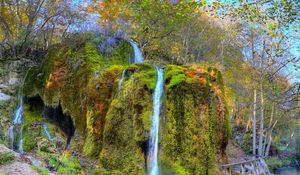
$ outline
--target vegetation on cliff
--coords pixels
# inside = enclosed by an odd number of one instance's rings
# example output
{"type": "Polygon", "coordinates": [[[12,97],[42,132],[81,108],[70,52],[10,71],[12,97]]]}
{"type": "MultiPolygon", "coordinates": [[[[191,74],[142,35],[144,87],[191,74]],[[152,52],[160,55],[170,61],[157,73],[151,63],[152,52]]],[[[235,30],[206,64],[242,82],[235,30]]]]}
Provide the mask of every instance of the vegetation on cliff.
{"type": "MultiPolygon", "coordinates": [[[[121,65],[102,61],[103,56],[96,48],[96,43],[88,41],[75,49],[67,48],[56,49],[54,54],[50,51],[43,64],[39,67],[30,69],[25,80],[23,91],[24,95],[28,98],[39,95],[47,106],[61,106],[64,113],[70,115],[77,131],[84,140],[83,146],[81,150],[85,155],[99,160],[98,172],[102,174],[121,174],[127,173],[144,174],[147,161],[147,151],[152,110],[152,95],[155,87],[156,77],[156,72],[153,66],[147,63],[127,65],[126,60],[121,65]],[[126,71],[120,88],[118,84],[123,70],[126,71]],[[40,75],[39,81],[35,80],[40,75]]],[[[222,79],[219,71],[211,67],[198,65],[186,66],[167,65],[164,67],[165,73],[165,91],[163,103],[163,111],[160,119],[162,124],[160,125],[161,165],[176,172],[196,173],[200,174],[206,172],[212,173],[218,171],[217,162],[218,157],[224,156],[224,152],[230,133],[229,117],[224,96],[224,89],[222,79]]],[[[121,58],[128,60],[133,51],[129,50],[121,58]]],[[[126,41],[121,41],[115,48],[124,47],[126,41]]]]}
{"type": "MultiPolygon", "coordinates": [[[[164,72],[164,92],[161,101],[159,137],[159,169],[162,174],[220,174],[218,163],[233,163],[226,157],[225,148],[230,137],[235,146],[239,146],[249,155],[260,157],[271,157],[267,162],[272,170],[299,161],[300,144],[299,105],[299,40],[299,2],[290,0],[260,1],[235,1],[145,0],[141,1],[133,0],[54,1],[48,0],[25,1],[11,0],[1,0],[0,5],[0,142],[10,146],[14,149],[41,156],[47,162],[48,168],[61,174],[78,174],[88,170],[91,174],[143,174],[148,171],[149,159],[149,133],[152,127],[153,99],[157,78],[155,66],[161,67],[164,72]],[[17,96],[24,95],[24,109],[20,102],[17,110],[17,96]],[[134,64],[136,55],[142,55],[144,62],[140,64],[134,64]],[[20,116],[18,123],[10,119],[14,116],[20,116]]],[[[37,168],[41,174],[44,170],[37,168]]]]}

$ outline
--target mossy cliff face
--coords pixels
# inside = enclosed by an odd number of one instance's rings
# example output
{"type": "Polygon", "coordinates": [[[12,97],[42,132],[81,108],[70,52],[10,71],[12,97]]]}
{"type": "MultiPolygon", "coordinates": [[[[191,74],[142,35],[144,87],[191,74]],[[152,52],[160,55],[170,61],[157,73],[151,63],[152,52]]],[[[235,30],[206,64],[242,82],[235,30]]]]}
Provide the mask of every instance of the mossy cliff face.
{"type": "Polygon", "coordinates": [[[165,66],[165,84],[166,88],[165,92],[164,115],[161,122],[161,144],[162,148],[161,155],[161,161],[165,166],[176,170],[177,173],[186,174],[218,174],[217,162],[217,158],[223,155],[230,135],[229,118],[223,95],[223,87],[220,72],[215,69],[207,67],[196,66],[187,67],[171,66],[165,66]]]}
{"type": "MultiPolygon", "coordinates": [[[[83,139],[83,147],[79,148],[86,156],[100,160],[95,172],[99,174],[144,174],[146,170],[149,132],[151,126],[152,104],[152,97],[157,77],[155,68],[149,64],[139,64],[127,65],[128,56],[132,54],[132,50],[129,44],[123,41],[114,47],[112,55],[106,56],[99,53],[95,42],[89,41],[78,46],[68,47],[62,45],[50,51],[43,65],[31,69],[28,73],[23,88],[24,95],[28,97],[39,95],[43,100],[45,105],[54,107],[60,105],[64,113],[71,116],[77,132],[83,139]],[[126,71],[121,86],[118,86],[121,75],[124,70],[126,71]]],[[[214,174],[218,173],[217,160],[224,152],[230,133],[229,122],[220,72],[215,69],[204,66],[188,66],[184,67],[172,65],[164,66],[165,73],[165,83],[160,126],[160,149],[159,154],[161,171],[179,174],[214,174]]]]}

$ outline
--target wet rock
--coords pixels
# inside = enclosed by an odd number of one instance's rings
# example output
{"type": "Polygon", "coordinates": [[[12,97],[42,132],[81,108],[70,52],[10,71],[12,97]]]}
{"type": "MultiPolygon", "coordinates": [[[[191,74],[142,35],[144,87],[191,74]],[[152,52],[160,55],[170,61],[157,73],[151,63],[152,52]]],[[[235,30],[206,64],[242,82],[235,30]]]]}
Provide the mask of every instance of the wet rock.
{"type": "Polygon", "coordinates": [[[5,94],[1,92],[0,93],[0,101],[8,101],[12,99],[13,98],[9,95],[5,94]]]}
{"type": "Polygon", "coordinates": [[[9,152],[15,154],[13,155],[18,156],[18,153],[15,152],[8,148],[2,144],[0,144],[0,154],[9,152]]]}
{"type": "Polygon", "coordinates": [[[5,89],[9,88],[8,87],[8,86],[4,84],[0,84],[0,90],[5,89]]]}

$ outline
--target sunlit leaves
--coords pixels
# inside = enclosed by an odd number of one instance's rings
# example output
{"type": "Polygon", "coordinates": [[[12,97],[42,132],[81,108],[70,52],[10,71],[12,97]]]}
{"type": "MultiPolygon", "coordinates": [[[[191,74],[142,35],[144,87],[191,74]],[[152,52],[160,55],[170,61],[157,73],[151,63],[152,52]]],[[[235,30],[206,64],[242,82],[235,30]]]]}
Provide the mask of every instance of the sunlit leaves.
{"type": "Polygon", "coordinates": [[[185,18],[192,14],[196,6],[196,3],[191,1],[170,1],[162,0],[164,1],[150,0],[137,1],[135,0],[106,0],[102,1],[98,1],[88,7],[88,11],[92,13],[97,13],[101,16],[100,25],[103,25],[103,23],[108,23],[112,25],[116,25],[117,30],[118,29],[122,28],[130,33],[130,29],[124,28],[124,23],[130,24],[125,26],[131,28],[133,26],[136,33],[143,32],[149,28],[153,28],[152,32],[153,31],[161,31],[161,29],[165,29],[161,32],[165,32],[171,30],[176,23],[180,23],[185,18]]]}

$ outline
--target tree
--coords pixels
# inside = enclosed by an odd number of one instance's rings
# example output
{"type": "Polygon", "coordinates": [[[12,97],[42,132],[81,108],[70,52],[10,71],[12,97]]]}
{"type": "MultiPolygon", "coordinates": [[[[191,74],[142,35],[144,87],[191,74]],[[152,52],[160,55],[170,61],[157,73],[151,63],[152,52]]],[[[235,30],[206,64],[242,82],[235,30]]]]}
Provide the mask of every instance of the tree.
{"type": "Polygon", "coordinates": [[[194,11],[197,5],[195,2],[185,1],[180,1],[174,2],[163,0],[164,1],[150,0],[140,1],[128,0],[110,1],[97,1],[93,4],[89,6],[89,12],[98,14],[101,16],[101,20],[99,22],[100,26],[105,26],[108,30],[112,31],[117,32],[121,30],[126,32],[127,36],[137,41],[147,57],[147,53],[157,52],[157,47],[153,47],[157,42],[155,41],[171,36],[172,33],[176,31],[177,27],[189,20],[190,17],[194,15],[194,11]]]}
{"type": "MultiPolygon", "coordinates": [[[[264,133],[272,132],[271,126],[265,128],[266,112],[269,114],[269,105],[272,109],[274,108],[273,101],[269,99],[265,100],[272,92],[272,85],[282,84],[272,80],[277,79],[279,71],[286,68],[288,64],[297,60],[289,53],[290,46],[287,34],[286,30],[294,30],[293,28],[299,20],[299,12],[296,7],[299,7],[299,2],[295,1],[252,1],[250,2],[235,2],[219,3],[219,15],[223,18],[230,18],[244,25],[242,29],[247,32],[243,34],[239,37],[245,45],[243,46],[246,58],[251,64],[254,70],[253,73],[253,115],[252,119],[253,129],[253,139],[252,144],[253,154],[256,155],[256,132],[257,128],[256,115],[257,104],[260,111],[259,129],[258,140],[258,155],[263,156],[265,149],[265,145],[270,146],[271,138],[270,133],[264,140],[264,133]],[[260,102],[256,102],[257,90],[259,86],[260,102]],[[256,33],[253,29],[257,30],[256,33]]],[[[271,111],[270,118],[273,118],[274,112],[271,111]]]]}
{"type": "MultiPolygon", "coordinates": [[[[61,33],[65,34],[69,27],[69,26],[74,24],[80,20],[84,14],[80,12],[84,9],[77,8],[73,8],[71,3],[65,0],[2,0],[0,3],[0,45],[1,55],[8,54],[4,56],[7,58],[12,56],[14,60],[17,59],[33,47],[42,44],[45,50],[53,40],[55,35],[59,35],[61,33]],[[58,31],[62,29],[66,32],[58,31]]],[[[59,41],[64,37],[62,36],[58,41],[59,41]]]]}

